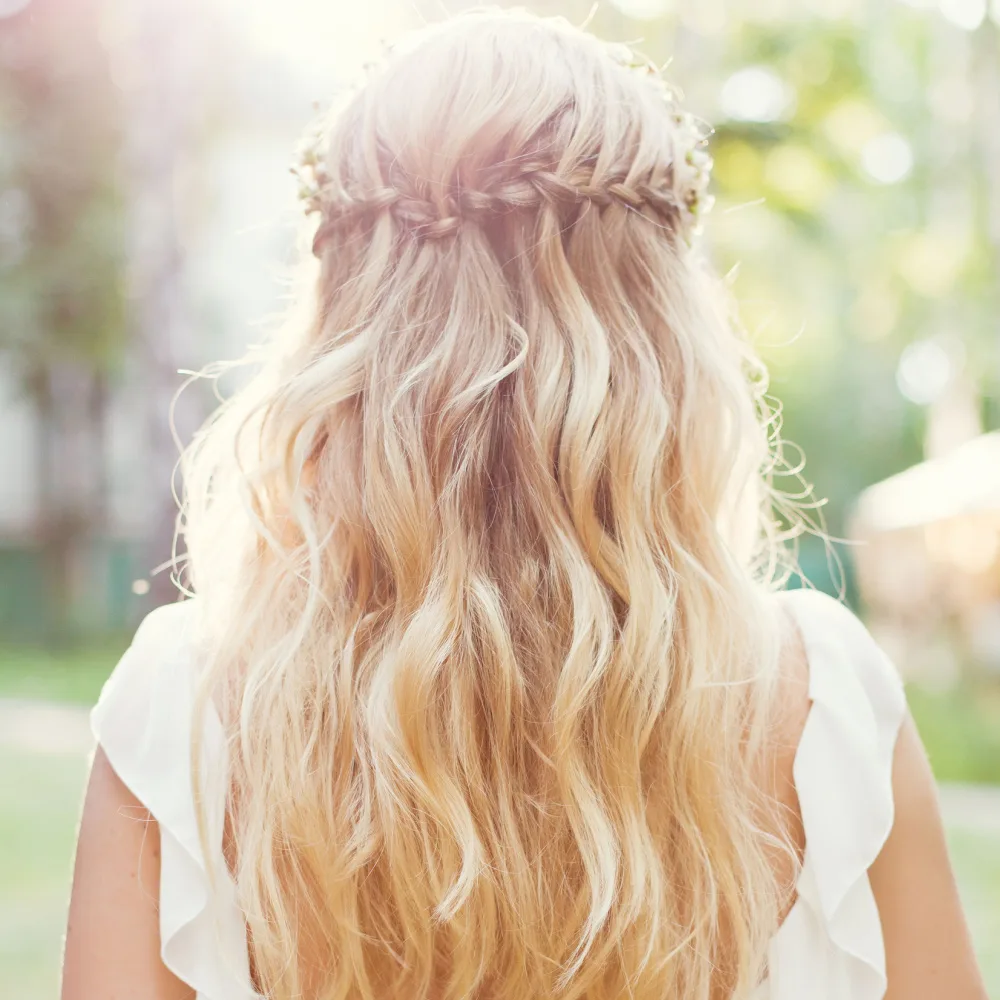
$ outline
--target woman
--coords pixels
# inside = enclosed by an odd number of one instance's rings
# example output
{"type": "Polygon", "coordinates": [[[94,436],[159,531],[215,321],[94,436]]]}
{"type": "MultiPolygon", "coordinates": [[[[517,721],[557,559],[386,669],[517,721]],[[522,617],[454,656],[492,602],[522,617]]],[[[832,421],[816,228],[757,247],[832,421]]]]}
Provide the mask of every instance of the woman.
{"type": "Polygon", "coordinates": [[[946,854],[931,776],[893,668],[849,611],[816,592],[779,593],[766,407],[760,370],[728,320],[725,293],[704,268],[696,244],[710,166],[701,133],[649,66],[563,22],[484,12],[450,21],[395,49],[302,152],[303,197],[320,218],[312,248],[320,266],[300,323],[277,338],[256,379],[221,408],[187,455],[184,530],[195,597],[147,617],[93,712],[98,747],[82,820],[65,958],[63,997],[243,998],[577,998],[910,1000],[983,997],[946,854]]]}

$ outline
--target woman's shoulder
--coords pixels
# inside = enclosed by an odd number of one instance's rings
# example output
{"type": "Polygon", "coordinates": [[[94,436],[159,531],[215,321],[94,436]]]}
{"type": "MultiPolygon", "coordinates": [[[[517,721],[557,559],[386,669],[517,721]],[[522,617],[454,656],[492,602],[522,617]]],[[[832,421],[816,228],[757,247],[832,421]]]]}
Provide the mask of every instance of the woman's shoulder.
{"type": "Polygon", "coordinates": [[[859,617],[841,601],[821,591],[803,588],[779,592],[777,599],[795,626],[809,680],[810,701],[842,698],[850,694],[867,701],[888,727],[898,726],[905,709],[905,699],[901,677],[896,667],[859,617]]]}
{"type": "Polygon", "coordinates": [[[905,697],[899,672],[859,617],[841,601],[819,590],[799,589],[773,593],[774,610],[779,622],[781,646],[772,725],[789,769],[795,764],[801,772],[809,755],[801,749],[802,739],[810,729],[821,729],[834,757],[838,740],[863,736],[870,744],[871,758],[884,757],[887,744],[892,742],[905,711],[905,697]]]}
{"type": "Polygon", "coordinates": [[[161,670],[181,670],[190,665],[190,655],[195,639],[201,605],[197,597],[159,606],[147,613],[140,621],[127,648],[111,673],[101,692],[101,700],[106,699],[121,685],[144,680],[150,684],[161,670]]]}
{"type": "Polygon", "coordinates": [[[172,774],[183,775],[173,763],[189,759],[188,745],[191,740],[196,688],[196,649],[199,602],[195,599],[161,606],[148,613],[139,624],[129,645],[106,680],[90,717],[93,734],[119,775],[136,794],[154,784],[163,784],[169,766],[172,774]]]}
{"type": "Polygon", "coordinates": [[[143,616],[136,629],[129,649],[138,649],[142,652],[151,652],[154,648],[162,652],[175,651],[180,647],[193,641],[201,609],[201,601],[195,597],[160,605],[143,616]]]}
{"type": "Polygon", "coordinates": [[[833,634],[846,641],[861,646],[874,642],[864,623],[843,601],[817,589],[802,587],[800,588],[777,591],[774,597],[795,621],[804,638],[813,637],[827,638],[833,634]]]}
{"type": "Polygon", "coordinates": [[[225,817],[227,752],[223,728],[211,702],[206,700],[204,713],[197,713],[202,608],[198,598],[156,608],[140,622],[131,644],[110,675],[91,714],[92,730],[103,753],[101,757],[155,823],[160,841],[160,884],[158,897],[160,952],[163,963],[182,983],[195,987],[199,996],[248,999],[256,996],[249,984],[244,925],[222,850],[225,817]]]}
{"type": "MultiPolygon", "coordinates": [[[[798,736],[791,764],[806,826],[822,826],[836,795],[812,794],[812,789],[842,788],[845,798],[856,800],[862,789],[867,789],[870,808],[892,817],[891,767],[894,747],[908,706],[899,671],[857,615],[842,602],[820,591],[803,589],[776,594],[786,622],[781,689],[790,705],[798,736]]],[[[845,815],[852,816],[856,810],[852,806],[845,815]]]]}

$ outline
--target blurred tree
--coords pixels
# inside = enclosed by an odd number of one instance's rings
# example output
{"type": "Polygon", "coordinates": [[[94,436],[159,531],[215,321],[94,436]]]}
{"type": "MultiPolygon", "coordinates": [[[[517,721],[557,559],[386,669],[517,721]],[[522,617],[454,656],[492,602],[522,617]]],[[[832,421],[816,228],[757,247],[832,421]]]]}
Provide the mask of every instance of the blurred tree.
{"type": "MultiPolygon", "coordinates": [[[[731,68],[760,65],[788,90],[787,104],[767,106],[767,89],[759,88],[757,109],[745,89],[726,105],[727,82],[722,89],[718,179],[724,194],[718,248],[725,262],[745,261],[738,285],[759,299],[762,288],[781,318],[774,343],[763,345],[775,375],[776,392],[786,401],[788,434],[805,447],[813,479],[830,499],[831,530],[842,532],[847,505],[862,487],[920,459],[926,407],[960,382],[963,368],[980,394],[997,394],[997,242],[979,206],[980,192],[996,176],[977,137],[977,117],[993,99],[993,91],[974,85],[974,42],[995,61],[1000,36],[994,23],[953,24],[941,13],[888,0],[865,4],[827,0],[812,3],[813,16],[761,19],[729,33],[731,68]],[[725,210],[752,196],[751,187],[768,199],[764,211],[781,216],[767,227],[769,247],[751,256],[747,251],[749,213],[733,227],[725,210]],[[909,347],[930,343],[941,346],[918,357],[909,347]],[[794,345],[781,341],[802,329],[794,345]],[[739,156],[739,142],[754,154],[739,156]]],[[[752,329],[767,322],[757,306],[743,303],[752,329]]]]}
{"type": "Polygon", "coordinates": [[[178,399],[178,371],[190,367],[200,354],[196,344],[201,333],[189,315],[186,279],[185,200],[191,196],[190,168],[209,113],[214,107],[214,80],[206,75],[208,16],[199,17],[192,0],[134,0],[126,10],[117,10],[113,52],[127,79],[123,104],[126,124],[123,158],[126,165],[129,229],[126,239],[130,256],[128,292],[136,365],[144,389],[139,418],[144,430],[144,526],[139,562],[144,611],[178,598],[170,569],[177,510],[172,488],[179,441],[184,445],[207,414],[203,394],[188,392],[178,399]]]}
{"type": "MultiPolygon", "coordinates": [[[[658,0],[615,0],[618,10],[598,10],[594,25],[602,35],[638,42],[655,59],[671,62],[667,74],[682,84],[692,108],[717,127],[713,141],[719,202],[707,234],[721,270],[728,273],[745,323],[771,368],[773,392],[783,402],[784,434],[807,455],[806,478],[828,502],[823,514],[831,534],[842,535],[853,498],[866,486],[923,458],[928,409],[962,391],[975,393],[987,427],[1000,425],[1000,162],[1000,16],[988,19],[985,5],[912,3],[896,0],[707,0],[697,5],[658,0]]],[[[806,540],[803,568],[819,585],[832,586],[821,545],[806,540]]]]}
{"type": "Polygon", "coordinates": [[[0,119],[5,137],[0,166],[0,348],[37,413],[40,440],[37,447],[38,535],[45,558],[50,634],[57,638],[69,632],[74,587],[92,535],[102,526],[106,504],[104,445],[108,379],[124,341],[122,205],[116,186],[116,164],[121,137],[117,95],[99,39],[97,0],[35,0],[6,6],[7,17],[0,16],[0,119]]]}

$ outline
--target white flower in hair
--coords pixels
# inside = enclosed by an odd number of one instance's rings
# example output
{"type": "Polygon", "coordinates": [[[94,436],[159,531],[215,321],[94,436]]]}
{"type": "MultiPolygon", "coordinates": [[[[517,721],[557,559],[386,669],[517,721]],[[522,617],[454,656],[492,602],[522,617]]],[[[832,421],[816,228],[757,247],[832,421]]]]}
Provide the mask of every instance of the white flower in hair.
{"type": "Polygon", "coordinates": [[[686,230],[689,235],[697,235],[701,230],[705,214],[711,210],[715,200],[708,192],[713,161],[706,148],[710,130],[689,112],[677,111],[674,115],[676,130],[674,141],[674,155],[672,167],[674,193],[681,207],[686,230]]]}
{"type": "Polygon", "coordinates": [[[325,135],[323,130],[318,124],[310,128],[300,143],[295,164],[290,168],[298,181],[298,197],[304,202],[306,214],[316,211],[322,211],[322,193],[330,179],[324,163],[325,143],[325,135]]]}
{"type": "MultiPolygon", "coordinates": [[[[671,133],[672,148],[667,188],[657,193],[677,212],[681,235],[688,244],[700,233],[705,214],[713,207],[714,199],[708,192],[713,161],[707,150],[707,142],[712,129],[690,113],[680,108],[678,95],[664,80],[655,64],[621,44],[608,44],[607,50],[612,58],[623,67],[641,74],[662,97],[673,126],[671,133]]],[[[297,161],[291,169],[299,183],[298,196],[304,203],[306,213],[321,212],[332,202],[331,178],[326,165],[327,132],[323,124],[317,123],[305,135],[299,147],[297,161]]],[[[338,191],[338,197],[347,197],[345,193],[338,191]]]]}
{"type": "Polygon", "coordinates": [[[606,47],[613,59],[621,65],[651,78],[661,93],[664,101],[670,107],[675,130],[673,135],[672,192],[679,208],[684,235],[688,241],[701,232],[705,214],[711,210],[715,200],[708,192],[713,164],[713,160],[707,150],[708,139],[713,130],[704,122],[679,107],[679,94],[662,78],[660,69],[649,59],[636,53],[624,44],[611,43],[606,47]]]}

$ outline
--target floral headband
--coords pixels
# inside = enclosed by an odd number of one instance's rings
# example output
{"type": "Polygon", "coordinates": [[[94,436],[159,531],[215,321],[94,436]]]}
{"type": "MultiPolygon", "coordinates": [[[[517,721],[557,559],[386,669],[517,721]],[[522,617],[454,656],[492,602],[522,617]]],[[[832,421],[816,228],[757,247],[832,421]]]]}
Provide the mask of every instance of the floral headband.
{"type": "Polygon", "coordinates": [[[300,145],[297,163],[291,168],[299,183],[298,193],[307,213],[318,212],[322,219],[313,247],[318,255],[326,237],[345,220],[373,210],[390,210],[424,237],[442,238],[456,232],[463,219],[499,213],[532,204],[531,191],[537,193],[537,201],[609,204],[616,201],[635,209],[645,209],[672,219],[689,245],[701,231],[704,217],[710,210],[715,200],[708,192],[713,161],[706,148],[711,129],[690,113],[679,108],[677,96],[662,79],[656,65],[636,55],[624,45],[608,45],[608,52],[618,63],[649,78],[660,91],[673,121],[672,137],[674,148],[667,182],[656,187],[641,183],[626,184],[624,177],[606,179],[600,184],[589,183],[587,178],[561,176],[540,164],[526,165],[522,171],[488,191],[458,191],[453,209],[443,216],[438,208],[388,186],[361,193],[349,193],[334,185],[325,163],[327,135],[323,127],[313,126],[300,145]]]}

